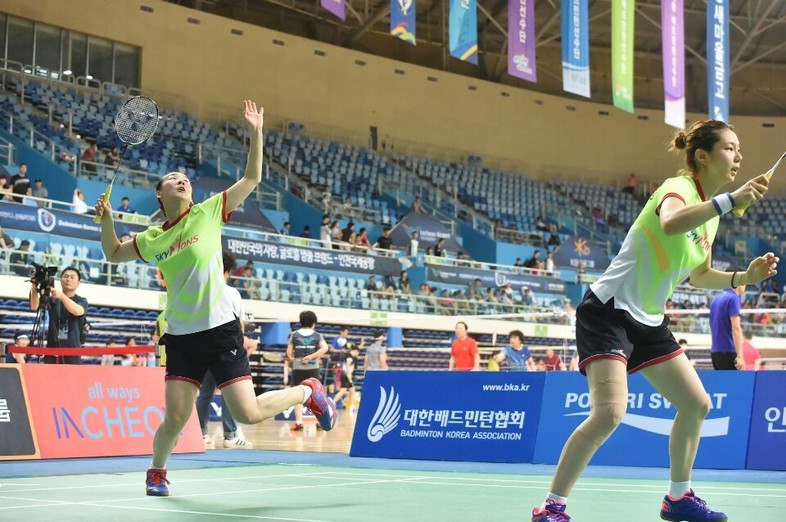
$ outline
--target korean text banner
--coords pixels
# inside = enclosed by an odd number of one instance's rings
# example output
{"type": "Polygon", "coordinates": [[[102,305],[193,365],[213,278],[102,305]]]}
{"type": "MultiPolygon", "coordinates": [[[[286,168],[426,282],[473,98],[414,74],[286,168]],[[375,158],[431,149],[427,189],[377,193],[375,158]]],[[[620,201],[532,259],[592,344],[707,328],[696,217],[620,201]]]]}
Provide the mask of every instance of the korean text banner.
{"type": "Polygon", "coordinates": [[[297,266],[316,269],[379,275],[400,275],[401,269],[401,264],[397,259],[385,257],[316,248],[298,244],[282,243],[226,237],[222,237],[223,251],[231,253],[236,257],[241,259],[273,264],[283,264],[289,266],[297,266]]]}
{"type": "Polygon", "coordinates": [[[729,118],[729,83],[730,79],[729,68],[729,4],[730,0],[707,0],[707,72],[708,76],[707,80],[709,109],[709,118],[727,122],[729,118]]]}
{"type": "Polygon", "coordinates": [[[589,39],[589,29],[588,0],[562,0],[562,51],[563,89],[568,92],[590,98],[589,39]]]}
{"type": "Polygon", "coordinates": [[[537,82],[535,25],[534,10],[535,0],[508,0],[508,33],[509,37],[508,54],[508,74],[532,82],[537,82]]]}
{"type": "MultiPolygon", "coordinates": [[[[754,385],[755,372],[731,372],[699,371],[699,376],[710,398],[711,410],[702,426],[699,448],[695,464],[696,468],[729,469],[744,469],[746,460],[747,442],[751,417],[751,401],[754,385]]],[[[669,437],[676,412],[675,407],[649,384],[639,372],[628,378],[629,389],[626,413],[619,426],[593,457],[591,464],[600,465],[669,467],[669,437]]],[[[535,463],[554,464],[558,461],[563,445],[576,427],[589,415],[590,402],[586,378],[577,372],[548,372],[542,408],[543,413],[534,458],[535,463]]]]}
{"type": "Polygon", "coordinates": [[[612,70],[613,96],[613,105],[622,110],[632,113],[634,109],[633,104],[633,75],[634,65],[633,61],[634,37],[635,0],[612,0],[612,70]]]}
{"type": "Polygon", "coordinates": [[[321,6],[342,20],[345,20],[346,16],[346,10],[344,0],[321,0],[321,6]]]}
{"type": "Polygon", "coordinates": [[[525,274],[520,274],[498,271],[483,270],[454,266],[427,264],[427,280],[449,284],[468,285],[476,279],[480,279],[483,287],[500,287],[510,283],[513,289],[519,290],[523,287],[527,287],[536,293],[552,293],[564,296],[566,287],[565,283],[558,279],[525,274]]]}
{"type": "Polygon", "coordinates": [[[451,56],[471,63],[477,65],[478,61],[477,28],[477,7],[476,0],[450,0],[449,9],[449,47],[451,56]]]}
{"type": "Polygon", "coordinates": [[[416,0],[391,0],[390,33],[398,38],[416,46],[416,0]]]}
{"type": "Polygon", "coordinates": [[[28,412],[28,405],[21,373],[22,365],[0,365],[0,460],[16,460],[40,458],[35,437],[28,412]]]}
{"type": "Polygon", "coordinates": [[[537,434],[545,376],[545,372],[463,372],[371,371],[366,374],[363,389],[363,396],[352,439],[350,456],[493,462],[531,462],[537,434]],[[425,389],[460,390],[460,393],[422,393],[425,389]]]}
{"type": "Polygon", "coordinates": [[[756,381],[748,448],[747,469],[786,471],[786,393],[786,371],[757,371],[756,376],[756,381]]]}
{"type": "Polygon", "coordinates": [[[665,123],[678,128],[684,128],[686,115],[685,110],[685,64],[683,0],[661,0],[661,11],[665,110],[665,123]]]}

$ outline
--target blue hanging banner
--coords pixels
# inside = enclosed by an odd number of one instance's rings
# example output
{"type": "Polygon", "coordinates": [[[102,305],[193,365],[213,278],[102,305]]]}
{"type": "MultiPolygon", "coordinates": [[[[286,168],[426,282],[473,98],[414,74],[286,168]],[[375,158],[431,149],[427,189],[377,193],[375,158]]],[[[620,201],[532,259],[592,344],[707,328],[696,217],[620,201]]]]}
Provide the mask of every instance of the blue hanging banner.
{"type": "Polygon", "coordinates": [[[709,118],[727,122],[729,118],[729,90],[730,82],[729,59],[729,0],[708,0],[707,7],[707,78],[709,113],[709,118]]]}
{"type": "Polygon", "coordinates": [[[563,90],[575,94],[589,98],[590,94],[589,45],[589,29],[588,0],[562,0],[562,52],[563,90]]]}
{"type": "Polygon", "coordinates": [[[391,0],[390,33],[398,38],[416,46],[416,0],[391,0]]]}
{"type": "Polygon", "coordinates": [[[477,7],[476,0],[450,0],[449,9],[449,47],[451,56],[470,63],[477,65],[478,61],[477,30],[477,7]]]}

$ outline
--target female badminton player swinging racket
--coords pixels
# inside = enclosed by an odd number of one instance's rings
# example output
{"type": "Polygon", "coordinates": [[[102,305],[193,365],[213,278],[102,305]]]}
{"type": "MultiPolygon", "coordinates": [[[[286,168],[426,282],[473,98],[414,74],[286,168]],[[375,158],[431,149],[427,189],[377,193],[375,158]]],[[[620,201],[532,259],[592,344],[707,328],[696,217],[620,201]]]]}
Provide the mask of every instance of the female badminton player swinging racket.
{"type": "Polygon", "coordinates": [[[228,189],[196,205],[192,204],[192,188],[186,175],[176,172],[165,175],[156,185],[156,197],[168,220],[161,226],[152,226],[129,241],[121,243],[115,234],[111,209],[100,197],[96,206],[96,214],[101,216],[102,247],[107,259],[113,263],[139,259],[153,262],[160,268],[166,282],[168,298],[165,314],[168,324],[162,344],[167,348],[165,399],[166,411],[164,420],[158,428],[154,439],[152,464],[147,473],[146,495],[168,496],[165,464],[192,412],[199,387],[207,369],[211,370],[233,416],[242,423],[255,424],[299,403],[305,404],[315,415],[324,430],[332,430],[336,417],[335,408],[316,379],[308,379],[299,386],[255,396],[240,325],[225,291],[222,268],[221,228],[261,180],[263,156],[263,109],[246,99],[243,114],[252,129],[251,143],[244,177],[228,189]]]}
{"type": "Polygon", "coordinates": [[[589,289],[577,309],[576,335],[580,370],[587,375],[590,394],[590,415],[573,433],[564,446],[546,501],[532,516],[532,522],[563,522],[569,520],[565,507],[569,493],[593,455],[615,429],[625,414],[627,401],[627,374],[639,371],[677,410],[669,442],[671,486],[661,505],[661,518],[672,521],[721,522],[728,520],[724,514],[712,510],[693,493],[690,484],[692,468],[698,448],[702,423],[710,408],[710,400],[695,370],[668,329],[668,320],[664,315],[665,304],[676,285],[689,275],[693,284],[701,288],[720,289],[755,283],[775,274],[778,259],[772,252],[754,259],[744,272],[722,272],[711,268],[711,247],[717,231],[720,215],[760,199],[768,190],[768,180],[761,176],[747,182],[734,192],[715,195],[722,186],[734,181],[742,158],[738,139],[732,128],[723,122],[711,120],[694,123],[687,131],[679,131],[672,143],[672,149],[685,155],[688,171],[666,180],[649,200],[632,226],[617,256],[606,271],[589,289]]]}

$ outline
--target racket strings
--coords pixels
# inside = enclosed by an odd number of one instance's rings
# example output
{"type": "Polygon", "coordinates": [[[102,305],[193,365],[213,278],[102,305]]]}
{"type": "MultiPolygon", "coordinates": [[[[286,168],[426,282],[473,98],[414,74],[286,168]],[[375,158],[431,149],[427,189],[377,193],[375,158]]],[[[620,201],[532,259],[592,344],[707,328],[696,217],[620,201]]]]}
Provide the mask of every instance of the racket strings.
{"type": "Polygon", "coordinates": [[[159,117],[157,106],[151,99],[139,96],[131,99],[122,106],[115,119],[115,130],[120,140],[127,144],[136,145],[140,144],[148,140],[155,132],[157,128],[159,117]]]}

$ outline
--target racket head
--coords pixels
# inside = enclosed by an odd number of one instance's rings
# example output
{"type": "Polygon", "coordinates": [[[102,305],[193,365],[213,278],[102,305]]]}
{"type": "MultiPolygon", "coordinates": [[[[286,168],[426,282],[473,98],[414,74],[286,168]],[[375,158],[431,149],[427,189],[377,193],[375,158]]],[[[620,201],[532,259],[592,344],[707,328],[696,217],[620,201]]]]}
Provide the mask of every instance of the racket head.
{"type": "Polygon", "coordinates": [[[156,132],[159,120],[159,112],[156,103],[150,98],[143,96],[135,96],[125,102],[117,112],[114,122],[115,132],[120,140],[127,145],[138,145],[150,139],[156,132]]]}

